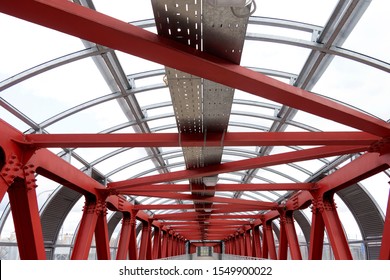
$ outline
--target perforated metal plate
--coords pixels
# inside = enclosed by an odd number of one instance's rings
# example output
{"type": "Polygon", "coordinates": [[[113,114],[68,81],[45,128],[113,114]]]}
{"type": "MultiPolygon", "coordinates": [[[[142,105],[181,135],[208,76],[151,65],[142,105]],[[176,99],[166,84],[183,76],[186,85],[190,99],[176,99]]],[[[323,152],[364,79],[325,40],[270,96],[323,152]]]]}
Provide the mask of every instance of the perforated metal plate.
{"type": "MultiPolygon", "coordinates": [[[[216,7],[200,0],[181,1],[173,0],[152,0],[158,34],[165,37],[173,39],[196,49],[204,51],[223,58],[237,64],[240,62],[248,19],[235,16],[230,7],[216,7]]],[[[234,93],[234,89],[170,68],[166,67],[166,73],[179,133],[198,133],[217,132],[221,133],[221,138],[228,125],[234,93]]],[[[195,168],[220,163],[224,147],[213,148],[193,147],[183,149],[184,156],[187,168],[195,168]]],[[[244,8],[236,8],[238,13],[248,13],[248,7],[244,8]]]]}

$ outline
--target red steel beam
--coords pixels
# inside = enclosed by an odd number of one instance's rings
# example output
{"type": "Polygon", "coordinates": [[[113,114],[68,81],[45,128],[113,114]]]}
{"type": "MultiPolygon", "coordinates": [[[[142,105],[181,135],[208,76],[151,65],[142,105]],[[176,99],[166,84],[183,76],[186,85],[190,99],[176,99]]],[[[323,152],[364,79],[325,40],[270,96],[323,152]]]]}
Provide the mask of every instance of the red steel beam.
{"type": "Polygon", "coordinates": [[[209,166],[196,169],[186,170],[148,176],[127,180],[110,183],[108,185],[109,189],[118,190],[132,186],[138,186],[171,181],[196,178],[237,171],[249,169],[254,169],[269,166],[314,159],[361,152],[367,150],[367,147],[363,146],[327,146],[277,154],[261,157],[242,160],[209,166]]]}
{"type": "MultiPolygon", "coordinates": [[[[174,231],[177,232],[181,234],[183,234],[187,232],[207,232],[208,234],[213,233],[220,233],[229,232],[234,232],[238,229],[234,228],[219,228],[209,229],[191,228],[182,228],[184,229],[176,230],[174,231]]],[[[228,235],[227,233],[226,235],[228,235]]]]}
{"type": "Polygon", "coordinates": [[[100,134],[30,134],[25,136],[24,141],[14,140],[22,145],[36,148],[47,148],[106,147],[197,147],[203,146],[208,147],[233,146],[293,146],[298,145],[302,146],[307,145],[313,146],[332,145],[370,145],[382,138],[363,132],[228,132],[221,138],[221,133],[193,134],[165,133],[156,133],[100,134]]]}
{"type": "Polygon", "coordinates": [[[106,213],[104,212],[98,216],[98,219],[96,225],[95,231],[95,235],[96,251],[98,260],[107,260],[111,259],[110,247],[110,243],[108,233],[108,227],[106,213]]]}
{"type": "MultiPolygon", "coordinates": [[[[214,187],[210,188],[203,188],[202,193],[214,192],[223,191],[281,191],[304,190],[310,190],[314,188],[315,184],[313,183],[275,183],[269,184],[266,183],[262,184],[218,184],[214,187]]],[[[147,185],[139,187],[130,187],[125,189],[121,189],[120,193],[124,194],[125,193],[134,194],[137,192],[187,192],[193,190],[190,184],[163,184],[159,185],[147,185]]]]}
{"type": "MultiPolygon", "coordinates": [[[[196,205],[192,204],[142,204],[134,205],[133,208],[135,210],[210,210],[208,209],[217,210],[226,209],[226,204],[219,204],[215,203],[209,207],[196,207],[196,205]]],[[[250,211],[254,211],[259,210],[257,206],[235,205],[229,205],[229,211],[232,212],[237,211],[235,212],[250,211]]]]}
{"type": "Polygon", "coordinates": [[[325,194],[327,192],[335,192],[341,189],[349,186],[353,184],[376,174],[389,168],[390,160],[390,154],[380,155],[377,153],[367,153],[351,162],[333,173],[327,176],[318,182],[319,190],[320,194],[325,194]]]}
{"type": "MultiPolygon", "coordinates": [[[[249,224],[250,223],[246,220],[228,219],[222,219],[214,218],[216,219],[211,219],[205,224],[212,225],[234,225],[241,226],[249,224]]],[[[181,220],[184,222],[161,222],[165,225],[166,225],[173,224],[171,225],[177,224],[175,225],[190,223],[188,224],[193,224],[195,221],[191,220],[181,220]]],[[[178,221],[181,219],[173,219],[173,221],[178,221]]],[[[196,221],[198,224],[199,224],[199,221],[196,221]]],[[[169,220],[171,219],[166,219],[169,220]]]]}
{"type": "Polygon", "coordinates": [[[221,197],[207,197],[199,195],[195,195],[175,193],[171,193],[165,192],[161,193],[155,192],[138,192],[134,194],[142,196],[154,197],[167,198],[185,200],[189,200],[201,202],[213,202],[222,203],[235,204],[253,206],[257,206],[259,210],[267,210],[271,209],[276,208],[278,204],[273,202],[269,202],[259,201],[240,199],[221,197]]]}
{"type": "Polygon", "coordinates": [[[131,230],[130,221],[131,217],[129,213],[123,213],[122,225],[121,228],[119,241],[117,250],[116,259],[119,260],[126,260],[128,256],[129,246],[130,242],[131,230]]]}
{"type": "Polygon", "coordinates": [[[293,213],[289,210],[286,214],[286,222],[285,226],[286,234],[290,251],[291,259],[294,260],[302,260],[302,256],[301,254],[300,247],[297,235],[294,224],[293,213]]]}
{"type": "MultiPolygon", "coordinates": [[[[214,220],[209,220],[208,223],[207,223],[203,225],[214,226],[232,226],[234,225],[238,227],[248,223],[247,221],[237,220],[218,220],[212,219],[214,220]]],[[[178,227],[191,225],[195,225],[199,226],[201,225],[199,221],[193,220],[175,220],[173,221],[161,222],[161,224],[167,227],[171,226],[174,227],[178,227]]]]}
{"type": "Polygon", "coordinates": [[[8,193],[17,241],[20,259],[25,260],[45,260],[46,256],[44,244],[44,239],[42,231],[42,227],[40,219],[36,193],[36,189],[26,185],[24,180],[16,179],[8,189],[8,193]]]}
{"type": "Polygon", "coordinates": [[[284,83],[227,61],[197,50],[175,41],[157,35],[132,25],[68,1],[36,0],[2,0],[0,4],[0,12],[8,14],[102,45],[161,64],[247,92],[322,117],[383,137],[388,137],[390,133],[390,124],[341,104],[284,83]]]}
{"type": "Polygon", "coordinates": [[[80,225],[77,233],[74,247],[72,251],[71,260],[87,260],[88,258],[92,240],[95,230],[99,214],[97,213],[96,209],[97,205],[96,202],[86,200],[80,225]]]}
{"type": "MultiPolygon", "coordinates": [[[[182,213],[178,213],[162,214],[157,214],[153,216],[153,219],[160,220],[179,220],[189,218],[189,219],[196,218],[200,216],[199,213],[195,212],[186,212],[182,213]]],[[[223,220],[234,219],[254,219],[259,218],[259,214],[249,215],[243,214],[223,215],[211,215],[213,213],[202,213],[205,215],[210,215],[208,218],[206,218],[206,220],[211,219],[219,219],[223,220]]],[[[246,221],[241,221],[244,222],[246,221]]]]}

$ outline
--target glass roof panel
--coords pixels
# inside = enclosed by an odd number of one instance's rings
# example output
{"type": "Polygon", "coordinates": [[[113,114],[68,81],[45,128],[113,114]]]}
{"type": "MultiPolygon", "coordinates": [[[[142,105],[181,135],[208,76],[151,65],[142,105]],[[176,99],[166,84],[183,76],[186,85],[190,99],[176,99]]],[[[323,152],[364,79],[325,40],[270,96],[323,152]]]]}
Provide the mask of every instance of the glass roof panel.
{"type": "Polygon", "coordinates": [[[390,19],[387,12],[390,10],[390,5],[389,1],[370,1],[370,4],[368,8],[364,13],[351,34],[344,43],[344,47],[384,61],[389,62],[390,58],[388,50],[390,49],[390,40],[389,36],[383,36],[383,31],[386,26],[390,26],[390,19]]]}
{"type": "Polygon", "coordinates": [[[133,3],[126,0],[113,0],[109,1],[101,0],[94,0],[93,2],[97,11],[101,12],[105,14],[116,18],[123,21],[128,22],[146,19],[153,18],[153,14],[151,5],[151,1],[139,1],[135,10],[133,3]]]}
{"type": "Polygon", "coordinates": [[[116,100],[112,100],[103,104],[100,104],[82,111],[76,114],[70,116],[55,123],[46,129],[51,133],[97,133],[107,129],[119,123],[125,122],[126,119],[119,106],[116,100]]]}
{"type": "Polygon", "coordinates": [[[335,57],[329,68],[318,83],[314,89],[314,91],[334,99],[336,99],[374,115],[387,121],[390,117],[386,102],[382,102],[388,97],[388,90],[390,87],[390,82],[388,78],[388,73],[344,58],[335,57]]]}
{"type": "Polygon", "coordinates": [[[302,68],[305,61],[309,54],[310,50],[298,47],[266,42],[250,41],[246,41],[245,44],[242,57],[241,65],[253,67],[258,67],[263,68],[283,71],[297,74],[302,68]],[[257,55],[252,55],[255,53],[257,55]]]}
{"type": "Polygon", "coordinates": [[[0,47],[0,59],[3,65],[8,65],[0,68],[0,81],[21,72],[66,54],[74,52],[84,48],[80,39],[68,35],[57,31],[34,24],[0,13],[1,38],[7,38],[7,40],[2,40],[0,47]]]}
{"type": "Polygon", "coordinates": [[[283,0],[269,1],[261,1],[257,0],[258,8],[255,14],[261,16],[277,18],[282,18],[290,20],[309,23],[319,25],[324,25],[328,19],[328,15],[329,15],[337,4],[336,0],[327,1],[315,0],[309,0],[287,1],[283,0]]]}

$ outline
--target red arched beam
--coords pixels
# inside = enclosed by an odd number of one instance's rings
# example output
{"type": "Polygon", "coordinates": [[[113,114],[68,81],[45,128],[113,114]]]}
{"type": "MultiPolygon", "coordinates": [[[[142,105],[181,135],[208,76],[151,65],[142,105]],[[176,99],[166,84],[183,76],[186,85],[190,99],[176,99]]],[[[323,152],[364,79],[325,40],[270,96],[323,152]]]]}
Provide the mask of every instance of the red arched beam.
{"type": "Polygon", "coordinates": [[[232,146],[301,146],[309,145],[311,146],[334,145],[370,145],[380,140],[382,138],[363,132],[228,132],[224,134],[219,133],[195,134],[163,133],[132,133],[122,134],[118,133],[110,134],[27,134],[21,142],[20,139],[14,139],[21,145],[35,149],[40,148],[65,148],[88,147],[209,147],[232,146]]]}
{"type": "Polygon", "coordinates": [[[19,1],[3,0],[0,4],[0,11],[86,40],[118,50],[167,66],[222,84],[301,110],[332,120],[381,137],[388,137],[390,125],[383,121],[333,101],[292,86],[203,52],[197,51],[190,47],[175,41],[161,37],[155,34],[95,11],[67,1],[33,0],[23,0],[19,1]]]}

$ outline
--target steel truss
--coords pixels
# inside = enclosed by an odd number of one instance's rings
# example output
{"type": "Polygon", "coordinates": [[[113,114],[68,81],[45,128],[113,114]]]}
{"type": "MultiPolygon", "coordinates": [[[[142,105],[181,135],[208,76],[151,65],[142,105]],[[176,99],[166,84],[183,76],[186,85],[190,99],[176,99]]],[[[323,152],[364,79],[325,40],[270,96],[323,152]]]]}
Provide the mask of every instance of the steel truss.
{"type": "MultiPolygon", "coordinates": [[[[45,244],[37,203],[35,176],[39,174],[79,193],[86,199],[71,259],[87,259],[94,235],[98,259],[110,259],[110,248],[106,214],[108,209],[122,213],[123,219],[116,259],[153,259],[169,257],[186,253],[186,243],[190,240],[205,240],[218,251],[222,251],[221,244],[213,240],[224,241],[225,253],[275,259],[287,259],[288,247],[292,259],[302,259],[294,224],[294,212],[312,206],[309,259],[321,259],[323,247],[325,229],[336,259],[353,259],[333,199],[335,193],[388,168],[390,164],[390,124],[363,113],[295,87],[287,85],[212,55],[196,51],[128,24],[67,1],[31,0],[16,1],[4,0],[0,5],[0,11],[94,42],[141,57],[235,88],[332,120],[357,129],[362,132],[323,132],[295,133],[287,132],[253,133],[200,134],[195,135],[165,134],[67,135],[25,135],[4,122],[0,122],[1,137],[0,142],[0,200],[8,192],[21,259],[46,259],[45,244]],[[317,147],[208,166],[109,183],[104,186],[46,149],[50,147],[74,148],[81,147],[196,147],[201,146],[216,147],[233,146],[317,145],[317,147]],[[314,183],[278,184],[217,184],[208,188],[194,184],[164,184],[178,180],[212,176],[223,173],[253,169],[298,161],[344,155],[362,152],[362,155],[339,169],[314,183]],[[279,203],[213,196],[207,194],[226,190],[238,192],[248,190],[294,190],[294,194],[279,203]],[[181,201],[193,201],[197,204],[166,205],[162,204],[140,205],[129,202],[124,195],[135,195],[169,198],[181,201]],[[181,214],[164,214],[149,216],[143,211],[148,209],[187,209],[181,214]],[[272,225],[276,218],[280,219],[279,247],[276,251],[272,225]],[[141,241],[138,251],[136,236],[136,219],[142,222],[141,241]],[[132,44],[123,44],[131,39],[132,44]]],[[[390,201],[384,222],[380,254],[380,259],[390,259],[390,201]]],[[[75,60],[99,51],[92,48],[85,53],[75,54],[75,60]]],[[[191,242],[190,252],[198,245],[191,242]]]]}

